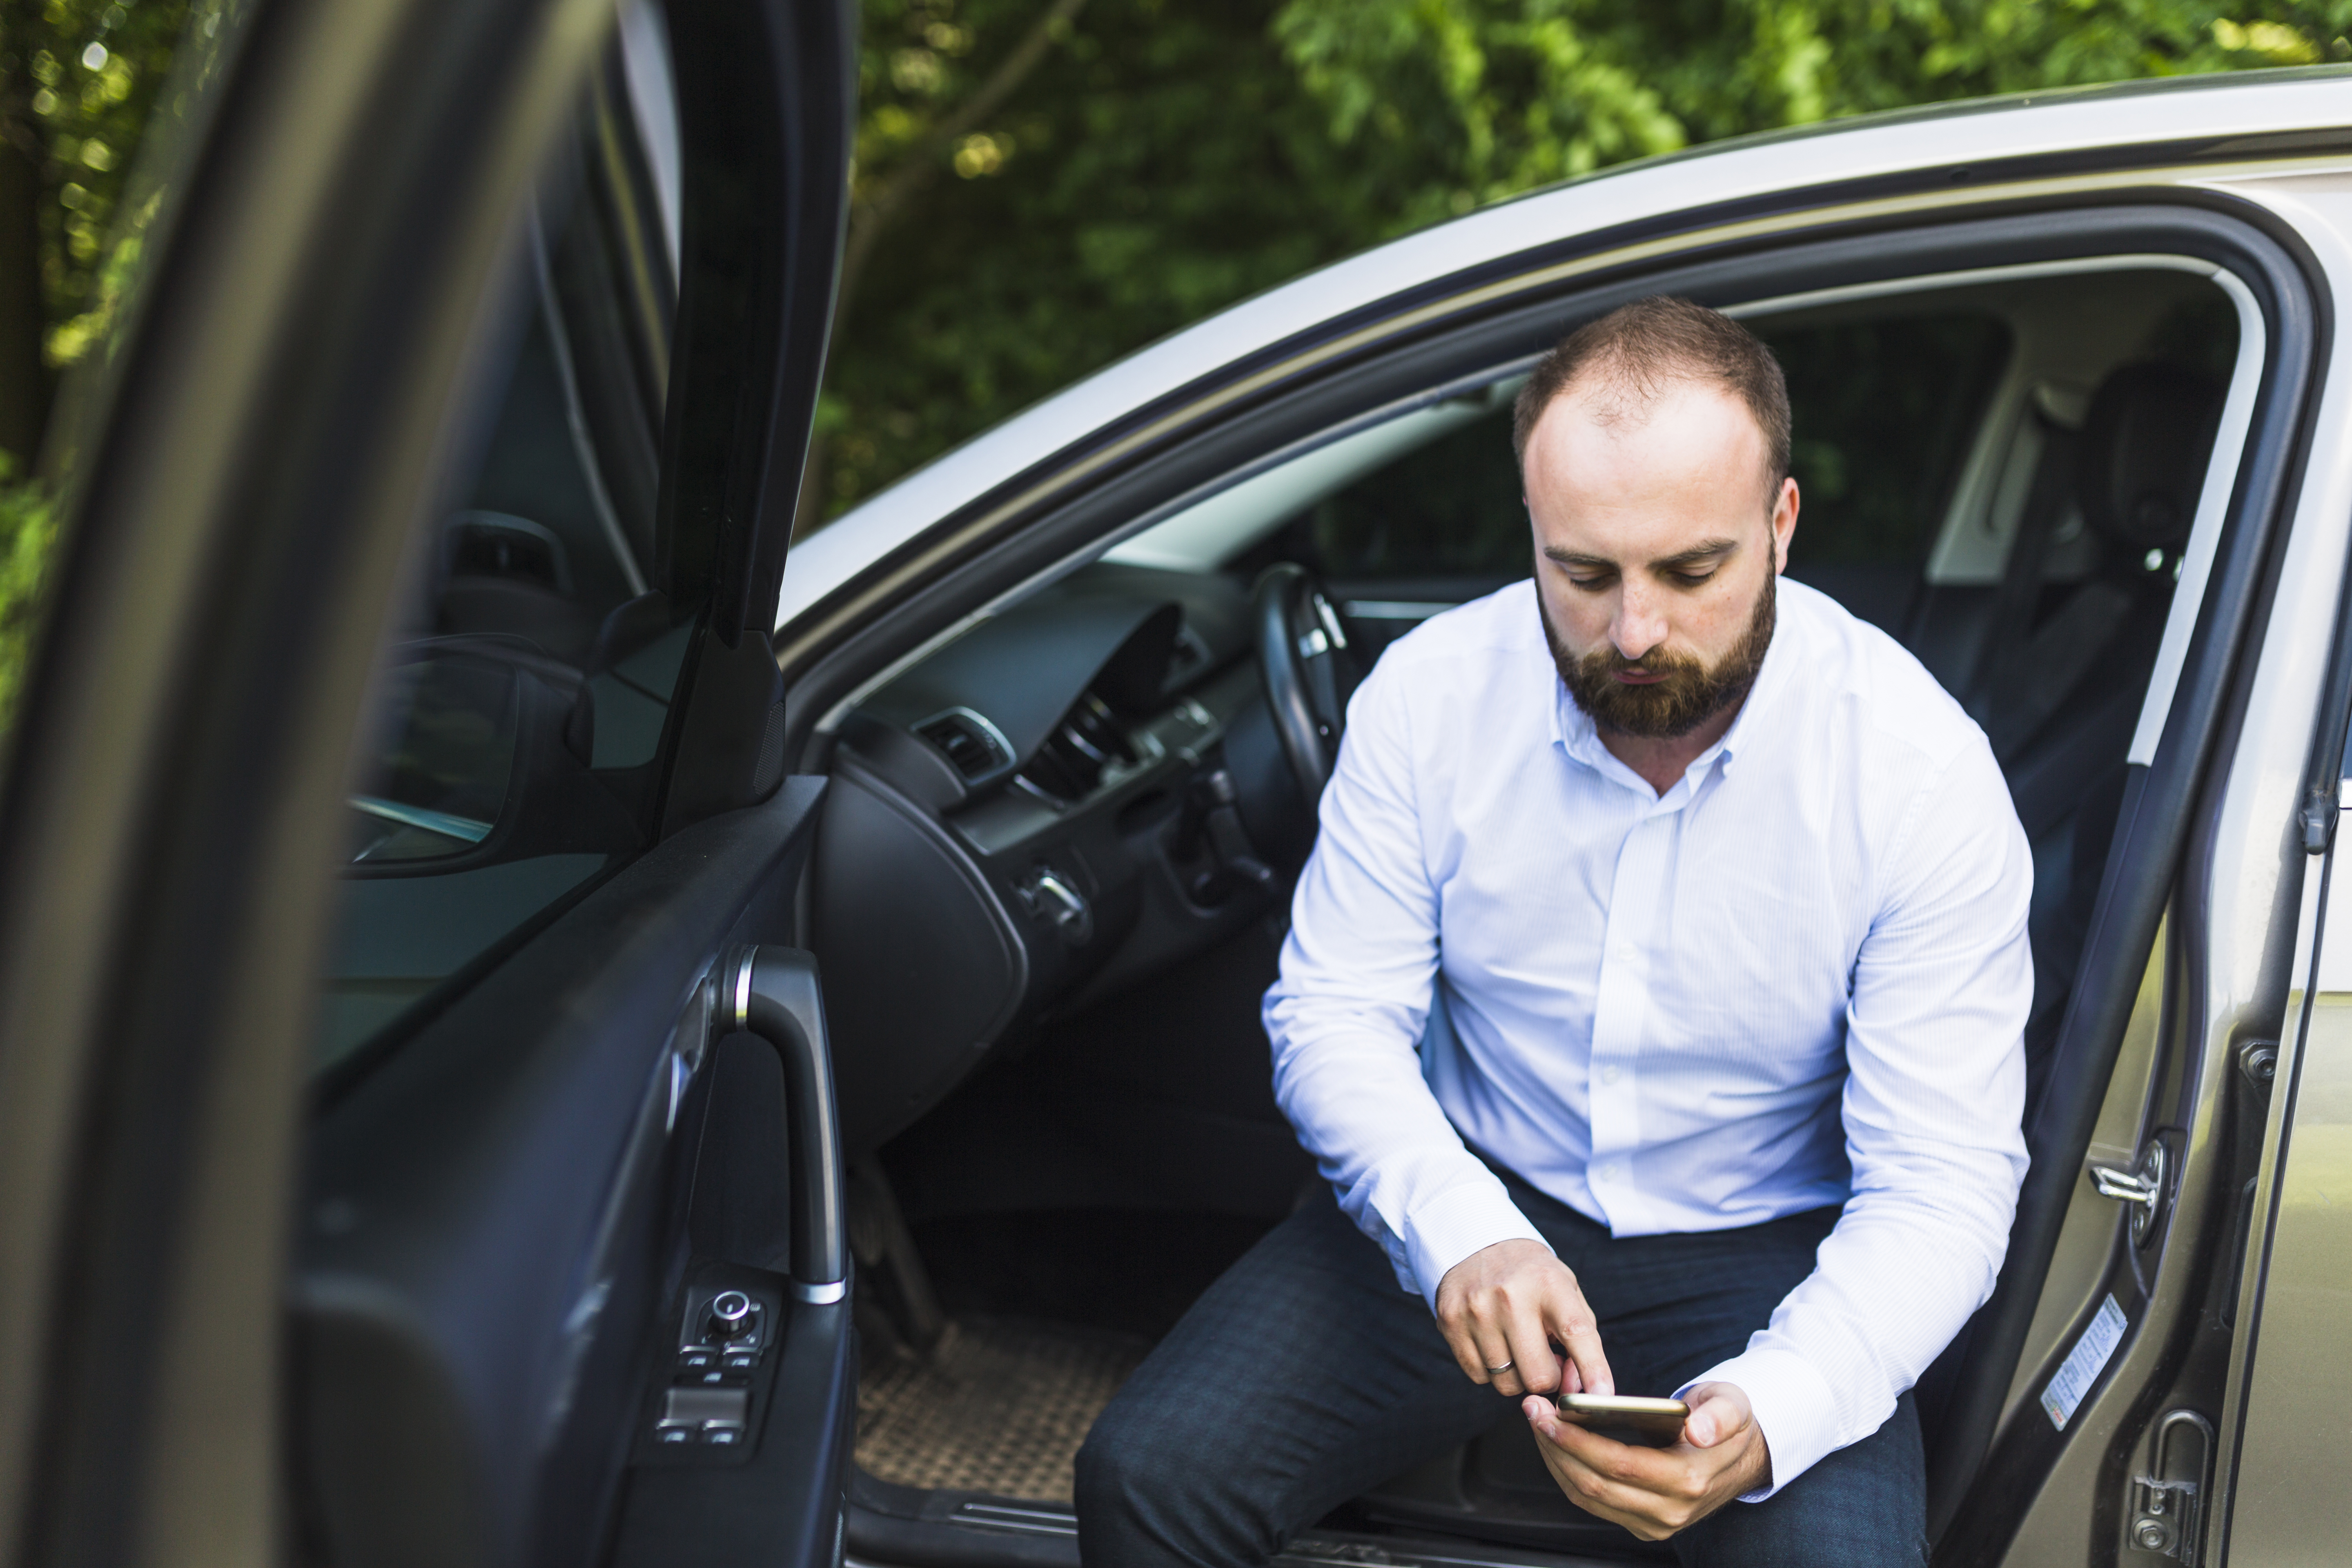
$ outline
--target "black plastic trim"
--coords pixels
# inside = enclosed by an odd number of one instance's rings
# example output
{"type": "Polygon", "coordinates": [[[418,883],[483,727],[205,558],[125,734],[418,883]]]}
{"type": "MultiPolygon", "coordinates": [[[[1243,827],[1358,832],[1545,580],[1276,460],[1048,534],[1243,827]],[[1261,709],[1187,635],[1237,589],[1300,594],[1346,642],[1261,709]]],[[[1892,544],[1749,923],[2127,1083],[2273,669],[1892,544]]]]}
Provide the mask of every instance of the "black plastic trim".
{"type": "Polygon", "coordinates": [[[613,1568],[672,1568],[688,1562],[736,1568],[839,1568],[843,1543],[845,1469],[855,1425],[856,1359],[851,1304],[845,1300],[824,1305],[792,1302],[782,1329],[786,1354],[776,1368],[770,1398],[771,1418],[749,1463],[723,1468],[670,1466],[634,1469],[610,1563],[613,1568]]]}
{"type": "Polygon", "coordinates": [[[823,370],[847,205],[848,163],[854,136],[855,17],[849,0],[750,0],[742,5],[668,5],[683,150],[683,225],[678,301],[664,426],[652,581],[676,605],[705,608],[671,710],[657,816],[665,835],[715,813],[748,805],[775,784],[764,740],[782,690],[762,634],[772,623],[823,370]]]}

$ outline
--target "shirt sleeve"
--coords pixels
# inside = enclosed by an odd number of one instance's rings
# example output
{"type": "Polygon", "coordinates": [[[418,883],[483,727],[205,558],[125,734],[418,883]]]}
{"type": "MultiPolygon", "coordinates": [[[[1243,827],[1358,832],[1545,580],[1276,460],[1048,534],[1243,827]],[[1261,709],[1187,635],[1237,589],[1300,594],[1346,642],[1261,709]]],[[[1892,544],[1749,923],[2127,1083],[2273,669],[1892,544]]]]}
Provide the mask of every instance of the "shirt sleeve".
{"type": "Polygon", "coordinates": [[[1383,1247],[1403,1289],[1418,1289],[1433,1309],[1438,1284],[1454,1264],[1488,1245],[1511,1238],[1544,1242],[1490,1170],[1466,1149],[1425,1081],[1417,1050],[1426,1029],[1438,975],[1440,907],[1427,868],[1417,806],[1411,715],[1392,656],[1378,666],[1353,698],[1336,771],[1319,805],[1320,833],[1297,889],[1278,979],[1264,1001],[1276,1100],[1350,1219],[1383,1247]]]}
{"type": "Polygon", "coordinates": [[[1993,1289],[2028,1160],[2021,1127],[2026,1078],[2022,1034],[2033,991],[2027,920],[2032,890],[2032,855],[1990,750],[1979,738],[1917,795],[1885,862],[1878,909],[1856,957],[1846,1022],[1849,1076],[1842,1104],[1853,1194],[1817,1255],[1816,1269],[1784,1300],[1743,1352],[1692,1381],[1728,1381],[1747,1392],[1770,1451],[1773,1484],[1746,1500],[1768,1498],[1828,1454],[1872,1434],[1993,1289]]]}

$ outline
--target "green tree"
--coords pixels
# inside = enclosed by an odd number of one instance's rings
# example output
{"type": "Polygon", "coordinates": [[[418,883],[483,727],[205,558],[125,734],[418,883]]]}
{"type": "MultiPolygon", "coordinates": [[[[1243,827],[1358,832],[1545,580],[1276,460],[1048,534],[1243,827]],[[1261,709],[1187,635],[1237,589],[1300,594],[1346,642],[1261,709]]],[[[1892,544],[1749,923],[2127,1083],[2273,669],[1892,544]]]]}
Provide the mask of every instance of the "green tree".
{"type": "Polygon", "coordinates": [[[111,303],[107,249],[131,164],[189,13],[186,0],[0,0],[0,447],[28,465],[37,449],[57,372],[79,359],[92,343],[111,303]]]}
{"type": "Polygon", "coordinates": [[[189,15],[189,0],[0,0],[0,742],[9,735],[56,535],[55,485],[37,469],[59,372],[85,356],[102,339],[141,244],[142,215],[121,212],[131,166],[189,15]]]}
{"type": "Polygon", "coordinates": [[[0,742],[10,734],[36,622],[36,608],[55,532],[54,510],[42,486],[25,480],[17,472],[17,460],[10,454],[0,452],[0,742]]]}
{"type": "Polygon", "coordinates": [[[2352,0],[2222,5],[2205,0],[1093,0],[1081,13],[1063,0],[866,0],[857,192],[892,192],[888,223],[870,228],[845,297],[821,419],[824,458],[803,500],[803,526],[840,511],[920,462],[1075,378],[1215,309],[1318,264],[1486,203],[1625,160],[1733,135],[1907,105],[2055,86],[2351,58],[2352,0]],[[982,89],[1026,48],[1019,78],[992,98],[982,89]]]}

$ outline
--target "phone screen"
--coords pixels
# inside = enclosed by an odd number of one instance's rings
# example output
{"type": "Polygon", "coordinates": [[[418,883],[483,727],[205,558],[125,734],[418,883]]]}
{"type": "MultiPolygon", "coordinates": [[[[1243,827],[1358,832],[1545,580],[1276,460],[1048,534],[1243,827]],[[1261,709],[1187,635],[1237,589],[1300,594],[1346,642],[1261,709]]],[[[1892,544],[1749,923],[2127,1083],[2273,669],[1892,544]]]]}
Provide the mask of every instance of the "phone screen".
{"type": "Polygon", "coordinates": [[[1684,1401],[1628,1396],[1558,1394],[1550,1395],[1561,1419],[1617,1441],[1635,1446],[1664,1447],[1678,1442],[1689,1410],[1684,1401]]]}

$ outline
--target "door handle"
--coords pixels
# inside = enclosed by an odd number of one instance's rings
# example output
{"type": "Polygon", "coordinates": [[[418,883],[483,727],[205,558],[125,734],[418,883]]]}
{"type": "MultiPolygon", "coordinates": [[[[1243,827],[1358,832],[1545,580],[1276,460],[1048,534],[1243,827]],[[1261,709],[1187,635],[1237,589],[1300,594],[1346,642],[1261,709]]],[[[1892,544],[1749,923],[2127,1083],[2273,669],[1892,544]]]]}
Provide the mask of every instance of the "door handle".
{"type": "Polygon", "coordinates": [[[777,1052],[782,1065],[790,1124],[793,1184],[790,1247],[792,1290],[797,1300],[818,1306],[841,1300],[847,1292],[848,1253],[845,1232],[843,1164],[829,1047],[815,961],[807,952],[778,946],[743,946],[731,951],[726,961],[716,1026],[719,1033],[740,1031],[758,1037],[777,1052]]]}

